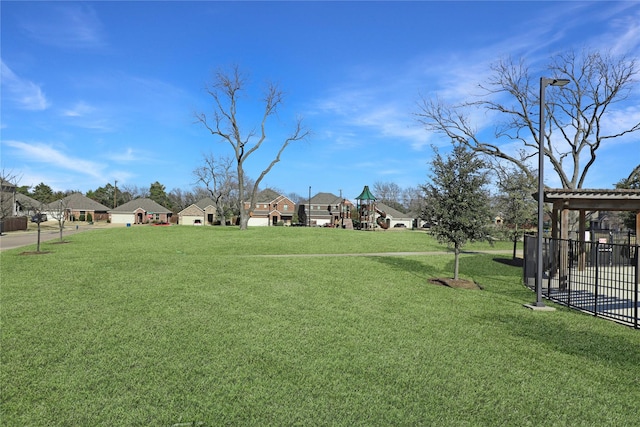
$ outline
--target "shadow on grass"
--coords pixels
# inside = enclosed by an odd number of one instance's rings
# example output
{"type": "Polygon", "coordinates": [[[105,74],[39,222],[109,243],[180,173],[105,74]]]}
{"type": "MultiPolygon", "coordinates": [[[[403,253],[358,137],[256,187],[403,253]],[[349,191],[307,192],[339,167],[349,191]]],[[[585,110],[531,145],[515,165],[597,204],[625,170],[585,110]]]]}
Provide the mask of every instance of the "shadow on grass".
{"type": "Polygon", "coordinates": [[[508,266],[522,268],[523,266],[523,259],[521,258],[504,258],[494,257],[493,260],[494,261],[508,266]]]}
{"type": "MultiPolygon", "coordinates": [[[[610,334],[591,327],[589,322],[577,323],[572,328],[561,320],[548,316],[519,316],[511,314],[498,314],[492,313],[481,317],[483,321],[500,327],[513,336],[529,340],[534,346],[540,345],[552,351],[585,358],[602,360],[608,365],[614,363],[630,371],[637,370],[640,365],[640,348],[636,343],[622,335],[627,332],[621,329],[621,334],[617,335],[615,330],[610,334]]],[[[593,318],[594,323],[606,320],[593,318]]],[[[586,316],[585,314],[573,312],[577,316],[586,316]]],[[[615,327],[626,328],[623,326],[615,325],[615,327]]]]}
{"type": "Polygon", "coordinates": [[[377,261],[394,269],[408,273],[425,280],[425,282],[439,273],[439,270],[432,266],[420,261],[413,259],[409,259],[402,257],[390,257],[381,256],[377,257],[370,257],[370,259],[377,261]]]}

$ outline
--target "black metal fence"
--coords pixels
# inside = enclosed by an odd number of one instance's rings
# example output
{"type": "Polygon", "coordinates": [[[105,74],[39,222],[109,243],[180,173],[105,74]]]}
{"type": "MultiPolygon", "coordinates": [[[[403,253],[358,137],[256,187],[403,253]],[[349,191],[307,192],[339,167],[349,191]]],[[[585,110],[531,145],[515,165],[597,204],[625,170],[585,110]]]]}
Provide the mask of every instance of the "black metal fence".
{"type": "MultiPolygon", "coordinates": [[[[634,238],[634,243],[610,243],[610,239],[601,238],[591,242],[543,238],[543,273],[542,294],[545,298],[564,305],[640,329],[639,318],[639,266],[638,261],[639,247],[634,238]]],[[[523,272],[525,285],[535,291],[536,281],[537,236],[527,235],[524,242],[524,267],[523,272]]]]}

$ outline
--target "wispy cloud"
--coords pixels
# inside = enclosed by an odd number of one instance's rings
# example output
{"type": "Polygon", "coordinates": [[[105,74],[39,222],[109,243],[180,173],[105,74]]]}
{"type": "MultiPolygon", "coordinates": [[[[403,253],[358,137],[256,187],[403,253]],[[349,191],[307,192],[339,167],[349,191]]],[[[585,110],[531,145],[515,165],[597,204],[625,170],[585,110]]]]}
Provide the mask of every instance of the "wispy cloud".
{"type": "Polygon", "coordinates": [[[94,9],[90,6],[82,3],[68,4],[63,5],[59,4],[47,8],[44,14],[33,16],[22,22],[22,27],[28,36],[43,44],[63,48],[101,48],[107,46],[102,25],[94,9]]]}
{"type": "Polygon", "coordinates": [[[104,109],[93,106],[83,101],[79,101],[70,107],[61,110],[59,113],[66,121],[66,123],[79,128],[105,132],[113,131],[117,127],[114,123],[112,116],[112,113],[104,111],[104,109]]]}
{"type": "Polygon", "coordinates": [[[62,110],[62,115],[66,117],[83,117],[94,112],[95,108],[82,101],[77,103],[71,108],[62,110]]]}
{"type": "Polygon", "coordinates": [[[107,158],[113,161],[120,163],[147,162],[152,160],[145,153],[141,152],[130,147],[124,148],[124,146],[122,151],[118,153],[110,153],[106,155],[107,158]]]}
{"type": "Polygon", "coordinates": [[[48,144],[38,143],[29,143],[21,141],[10,140],[8,141],[2,141],[4,145],[17,150],[17,155],[30,161],[45,164],[70,171],[77,172],[96,178],[101,177],[105,165],[88,160],[70,156],[48,144]]]}
{"type": "Polygon", "coordinates": [[[31,81],[17,76],[4,62],[0,60],[2,88],[4,97],[15,103],[17,107],[24,110],[39,111],[46,109],[51,105],[40,87],[40,86],[31,81]]]}

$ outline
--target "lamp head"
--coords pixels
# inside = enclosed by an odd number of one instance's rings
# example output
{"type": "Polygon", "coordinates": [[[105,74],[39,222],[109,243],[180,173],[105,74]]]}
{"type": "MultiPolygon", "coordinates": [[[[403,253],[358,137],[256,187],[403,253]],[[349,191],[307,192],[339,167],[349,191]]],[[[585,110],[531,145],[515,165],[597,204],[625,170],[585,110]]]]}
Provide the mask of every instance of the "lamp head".
{"type": "Polygon", "coordinates": [[[568,79],[552,79],[550,83],[550,85],[555,86],[564,86],[570,82],[570,80],[568,79]]]}

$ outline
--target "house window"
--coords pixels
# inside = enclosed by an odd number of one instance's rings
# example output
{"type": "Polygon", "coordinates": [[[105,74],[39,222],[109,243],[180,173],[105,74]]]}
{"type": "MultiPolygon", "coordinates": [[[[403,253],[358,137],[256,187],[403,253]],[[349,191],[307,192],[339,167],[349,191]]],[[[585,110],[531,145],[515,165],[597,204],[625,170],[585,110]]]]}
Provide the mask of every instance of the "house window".
{"type": "Polygon", "coordinates": [[[283,208],[286,212],[288,210],[288,206],[286,203],[283,207],[283,208]]]}

